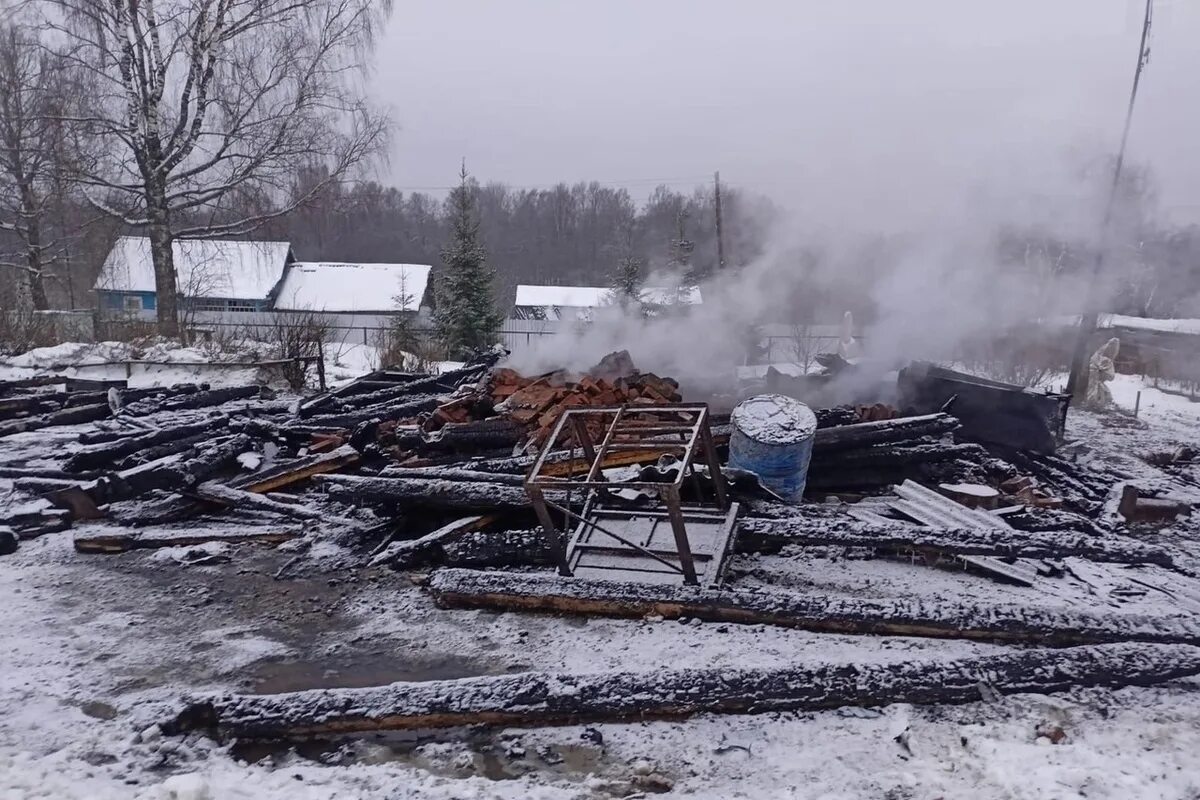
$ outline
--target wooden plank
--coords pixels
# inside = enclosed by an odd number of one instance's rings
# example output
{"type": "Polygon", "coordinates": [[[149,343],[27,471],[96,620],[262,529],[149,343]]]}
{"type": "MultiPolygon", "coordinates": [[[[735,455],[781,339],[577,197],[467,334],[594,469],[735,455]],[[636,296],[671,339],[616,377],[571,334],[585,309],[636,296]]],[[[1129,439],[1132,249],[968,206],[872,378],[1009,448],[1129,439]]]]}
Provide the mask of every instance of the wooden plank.
{"type": "Polygon", "coordinates": [[[347,444],[332,451],[315,455],[278,465],[269,472],[251,476],[243,481],[235,481],[235,487],[251,493],[266,493],[301,482],[317,475],[333,472],[356,464],[360,459],[359,453],[347,444]]]}
{"type": "Polygon", "coordinates": [[[528,673],[443,681],[407,682],[362,689],[328,689],[272,695],[215,694],[188,698],[183,710],[160,723],[168,736],[203,730],[223,738],[282,739],[385,730],[411,730],[471,725],[524,726],[686,717],[701,713],[758,713],[911,703],[962,703],[980,700],[984,692],[1001,694],[1062,692],[1076,687],[1150,685],[1200,673],[1200,648],[1188,645],[1123,643],[1052,650],[1032,650],[950,660],[906,660],[882,663],[820,662],[775,668],[660,669],[648,672],[562,674],[528,673]]]}

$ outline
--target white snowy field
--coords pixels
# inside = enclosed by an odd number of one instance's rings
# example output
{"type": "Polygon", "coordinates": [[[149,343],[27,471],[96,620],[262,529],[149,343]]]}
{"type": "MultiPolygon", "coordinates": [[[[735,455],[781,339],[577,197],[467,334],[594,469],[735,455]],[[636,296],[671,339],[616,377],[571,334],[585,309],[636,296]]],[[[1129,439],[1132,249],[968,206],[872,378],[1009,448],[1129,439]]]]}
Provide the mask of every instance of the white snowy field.
{"type": "MultiPolygon", "coordinates": [[[[747,716],[703,716],[683,721],[444,733],[423,738],[367,737],[294,751],[252,752],[199,737],[162,737],[153,726],[181,696],[206,690],[283,691],[319,685],[354,686],[534,670],[597,671],[841,661],[902,661],[1007,652],[997,645],[927,639],[819,634],[768,627],[440,610],[420,588],[395,573],[342,568],[331,544],[291,580],[271,576],[293,554],[256,545],[206,547],[206,563],[190,566],[187,549],[102,556],[75,553],[69,531],[35,538],[0,564],[0,799],[315,800],[319,798],[602,798],[662,795],[703,798],[982,798],[1155,798],[1189,800],[1200,796],[1200,679],[1143,689],[1083,690],[1052,696],[1026,695],[956,706],[909,706],[747,716]]],[[[777,584],[798,591],[853,596],[912,596],[1070,605],[1106,602],[1116,611],[1200,613],[1200,594],[1154,592],[1130,602],[1094,596],[1103,589],[1063,578],[1050,595],[892,560],[851,560],[787,551],[777,556],[740,556],[732,567],[739,580],[777,584]]],[[[1091,448],[1090,456],[1140,482],[1200,500],[1197,471],[1169,473],[1147,465],[1140,455],[1200,442],[1200,404],[1142,387],[1140,418],[1072,412],[1070,434],[1091,448]]],[[[0,441],[0,463],[28,458],[40,449],[69,447],[70,429],[52,435],[22,434],[0,441]]],[[[1200,565],[1199,527],[1193,517],[1157,534],[1200,565]]],[[[1113,389],[1118,403],[1130,407],[1141,382],[1121,375],[1113,389]]],[[[0,506],[20,501],[0,479],[0,506]]]]}

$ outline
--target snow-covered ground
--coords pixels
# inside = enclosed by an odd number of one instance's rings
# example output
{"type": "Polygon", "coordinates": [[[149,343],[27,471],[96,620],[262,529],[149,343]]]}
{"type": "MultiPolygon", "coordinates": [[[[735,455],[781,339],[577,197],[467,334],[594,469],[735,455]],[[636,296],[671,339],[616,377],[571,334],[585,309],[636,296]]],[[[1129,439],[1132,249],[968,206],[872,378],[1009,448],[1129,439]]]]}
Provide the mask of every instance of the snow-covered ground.
{"type": "MultiPolygon", "coordinates": [[[[399,573],[338,567],[336,547],[286,581],[271,577],[294,554],[255,545],[205,547],[203,564],[192,565],[187,548],[109,556],[77,554],[66,531],[28,541],[0,567],[0,798],[315,800],[319,798],[606,798],[655,794],[704,798],[984,798],[1159,798],[1178,800],[1200,798],[1200,680],[1187,680],[1147,689],[1083,690],[1050,697],[1029,695],[952,707],[903,705],[753,716],[703,716],[686,721],[596,725],[536,729],[375,737],[269,752],[218,746],[201,737],[164,739],[150,726],[185,693],[210,690],[283,691],[323,685],[352,686],[535,670],[654,670],[666,667],[781,664],[830,660],[881,662],[1005,652],[1000,646],[960,641],[819,634],[769,627],[442,610],[399,573]]],[[[1048,590],[1004,586],[973,576],[881,559],[853,560],[799,550],[774,556],[739,556],[732,568],[737,580],[826,595],[898,596],[1082,606],[1103,590],[1065,577],[1048,590]]],[[[1196,471],[1167,472],[1147,465],[1139,456],[1200,442],[1200,404],[1143,388],[1140,418],[1072,412],[1070,434],[1092,448],[1087,455],[1132,478],[1188,496],[1200,493],[1196,471]]],[[[0,462],[25,460],[42,448],[68,448],[76,429],[54,429],[51,439],[26,433],[0,441],[0,462]]],[[[1108,601],[1127,611],[1198,613],[1200,596],[1151,590],[1142,598],[1108,601]]],[[[1157,537],[1200,559],[1195,519],[1162,531],[1157,537]]],[[[1121,376],[1113,386],[1117,402],[1131,409],[1138,379],[1121,376]]],[[[1164,576],[1140,570],[1136,575],[1152,585],[1164,576]]],[[[10,501],[7,484],[0,479],[0,505],[10,501]]]]}

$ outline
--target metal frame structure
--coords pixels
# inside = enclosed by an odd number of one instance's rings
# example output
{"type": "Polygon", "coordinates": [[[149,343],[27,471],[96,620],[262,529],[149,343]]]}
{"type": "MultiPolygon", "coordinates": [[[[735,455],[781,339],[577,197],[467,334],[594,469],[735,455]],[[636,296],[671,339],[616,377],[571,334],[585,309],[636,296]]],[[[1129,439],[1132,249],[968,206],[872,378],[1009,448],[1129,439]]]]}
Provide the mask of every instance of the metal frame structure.
{"type": "MultiPolygon", "coordinates": [[[[672,404],[569,408],[562,413],[524,482],[534,509],[555,550],[560,575],[573,575],[563,534],[555,524],[551,508],[578,524],[580,533],[587,528],[600,533],[682,575],[685,584],[700,584],[686,528],[686,514],[679,491],[688,477],[696,478],[694,466],[699,458],[708,466],[718,506],[723,511],[731,510],[710,427],[708,408],[706,404],[672,404]],[[649,549],[602,526],[593,513],[606,492],[616,489],[641,491],[658,497],[665,505],[678,556],[678,565],[667,556],[675,555],[649,549]],[[677,457],[680,468],[672,481],[638,481],[613,483],[601,474],[608,456],[627,451],[645,451],[647,462],[668,454],[677,457]],[[550,452],[565,448],[572,452],[566,475],[551,475],[544,472],[550,452]],[[584,493],[581,513],[570,509],[570,493],[566,506],[546,499],[545,490],[572,491],[579,489],[584,493]],[[582,458],[575,458],[575,451],[582,451],[582,458]],[[576,474],[574,467],[576,463],[582,468],[576,474]]],[[[556,471],[561,472],[561,463],[555,463],[556,471]]]]}

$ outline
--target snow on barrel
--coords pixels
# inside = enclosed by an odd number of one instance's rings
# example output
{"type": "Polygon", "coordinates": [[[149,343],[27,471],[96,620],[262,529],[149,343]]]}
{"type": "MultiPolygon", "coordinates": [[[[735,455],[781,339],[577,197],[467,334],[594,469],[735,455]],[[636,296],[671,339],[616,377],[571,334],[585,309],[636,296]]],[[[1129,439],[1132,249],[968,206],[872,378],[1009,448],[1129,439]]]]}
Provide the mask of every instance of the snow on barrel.
{"type": "Polygon", "coordinates": [[[789,502],[799,503],[803,496],[817,422],[815,415],[803,402],[776,393],[752,397],[742,402],[733,411],[728,466],[754,472],[766,487],[789,502]]]}

